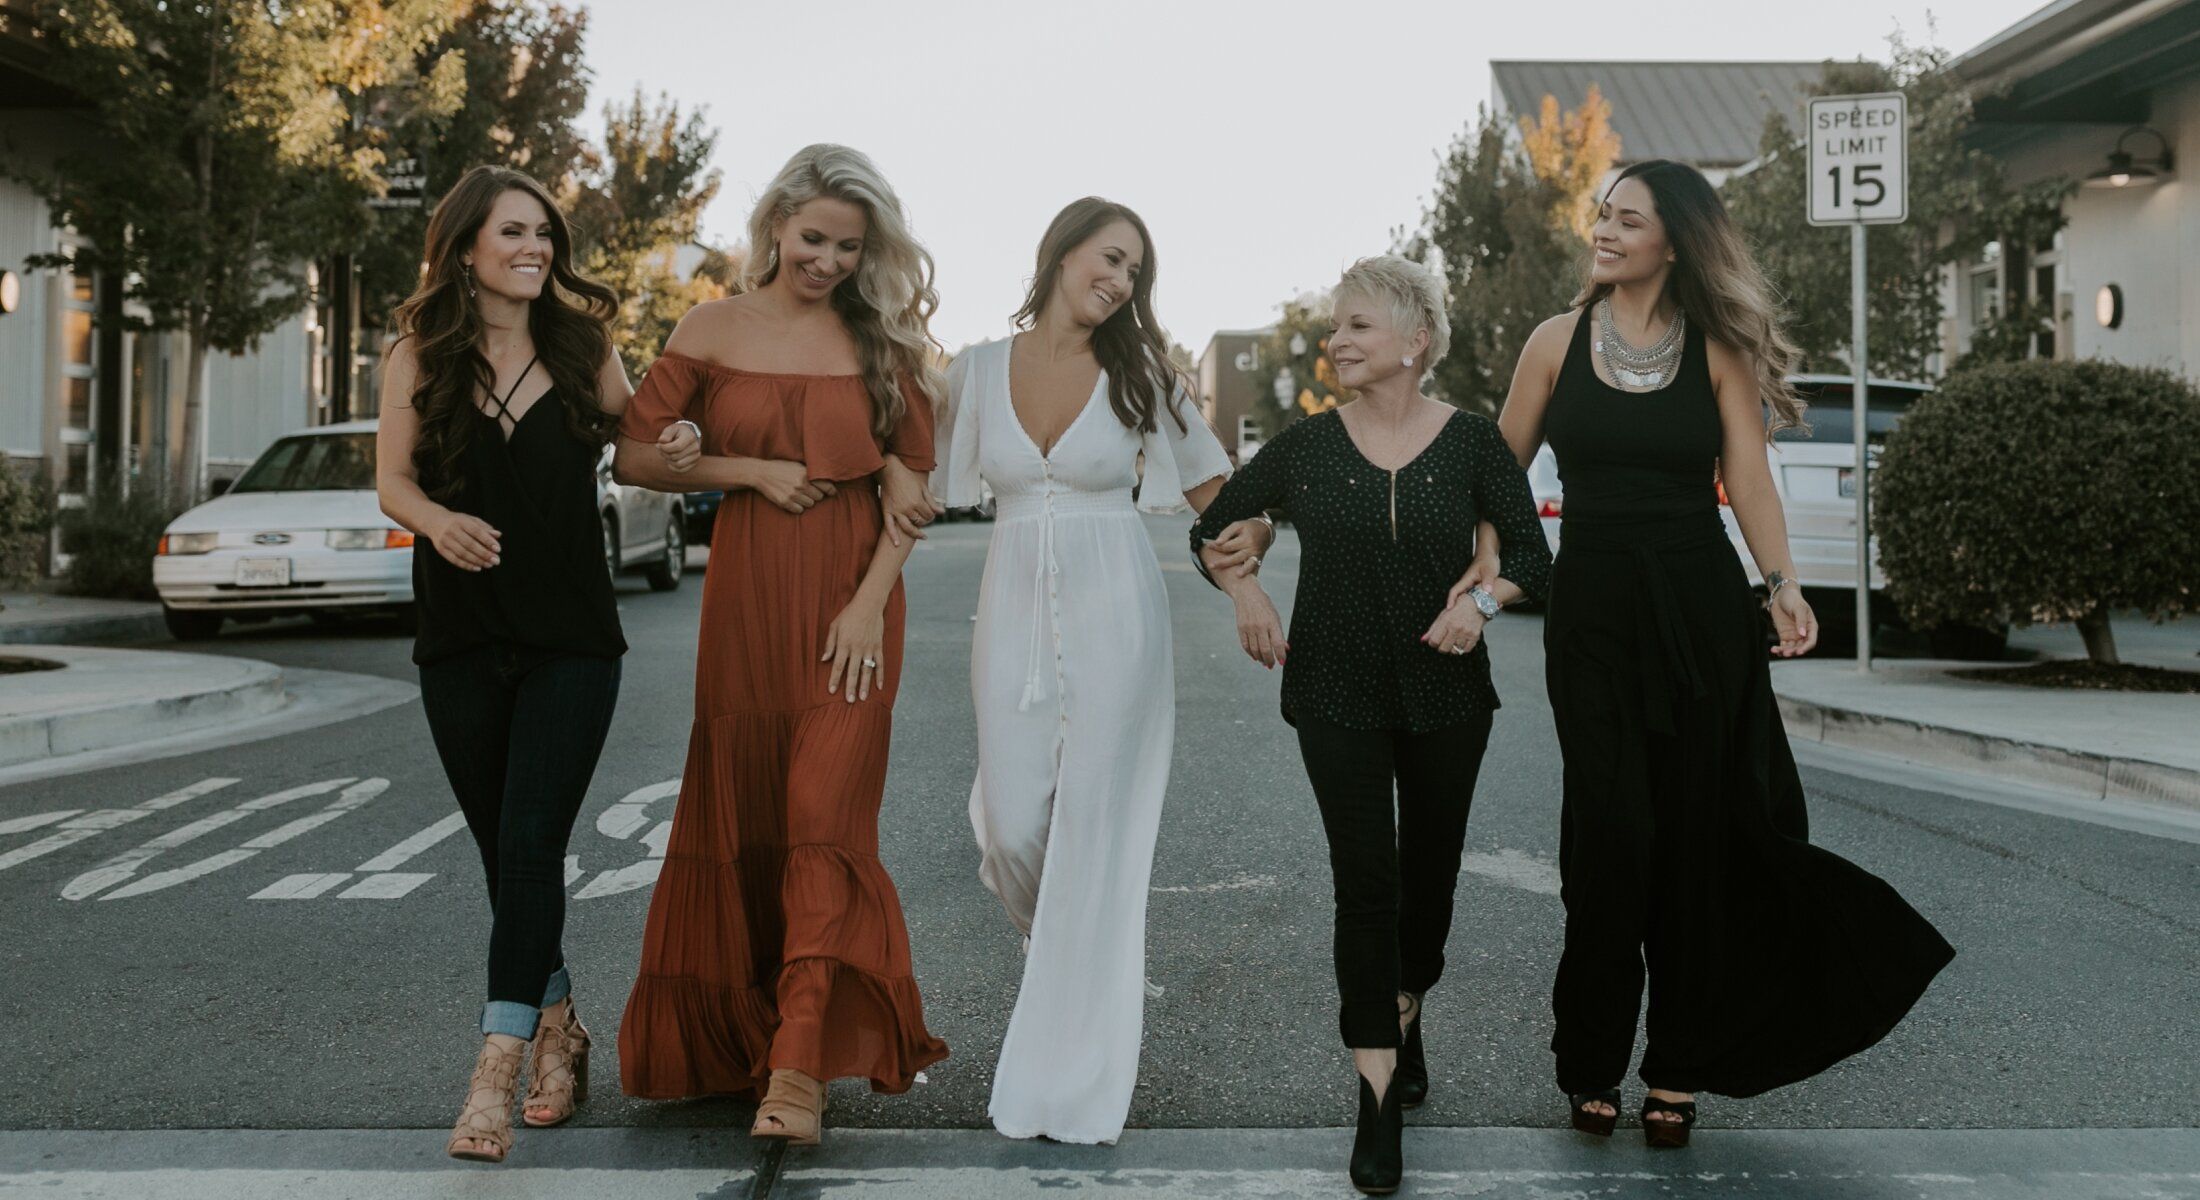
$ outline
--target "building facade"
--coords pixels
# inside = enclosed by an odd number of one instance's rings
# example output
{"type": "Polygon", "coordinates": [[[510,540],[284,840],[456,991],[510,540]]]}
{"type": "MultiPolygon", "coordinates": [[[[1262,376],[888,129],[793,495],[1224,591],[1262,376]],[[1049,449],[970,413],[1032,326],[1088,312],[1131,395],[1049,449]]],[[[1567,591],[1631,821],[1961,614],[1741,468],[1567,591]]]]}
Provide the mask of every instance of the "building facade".
{"type": "Polygon", "coordinates": [[[2097,358],[2167,368],[2200,380],[2200,191],[2188,174],[2200,166],[2200,0],[2057,0],[1954,60],[1950,67],[1971,85],[1978,111],[1972,142],[2000,160],[2016,184],[2059,178],[2082,183],[2065,205],[2066,226],[2048,244],[2028,247],[1995,245],[1952,270],[1945,284],[1950,320],[1943,346],[1950,361],[1967,347],[1975,330],[2020,300],[2046,313],[2033,353],[2050,358],[2097,358]]]}
{"type": "MultiPolygon", "coordinates": [[[[18,473],[45,475],[63,508],[81,506],[94,492],[166,475],[180,461],[187,352],[181,334],[132,332],[125,318],[143,318],[125,299],[122,279],[97,272],[31,266],[33,257],[70,254],[87,243],[73,231],[56,226],[42,197],[12,173],[34,171],[99,143],[84,102],[52,82],[43,70],[51,57],[31,0],[0,0],[0,139],[12,174],[0,175],[0,453],[18,473]]],[[[273,332],[250,355],[209,355],[199,449],[209,480],[234,477],[283,431],[317,423],[325,417],[325,363],[321,361],[318,313],[308,307],[273,332]]]]}

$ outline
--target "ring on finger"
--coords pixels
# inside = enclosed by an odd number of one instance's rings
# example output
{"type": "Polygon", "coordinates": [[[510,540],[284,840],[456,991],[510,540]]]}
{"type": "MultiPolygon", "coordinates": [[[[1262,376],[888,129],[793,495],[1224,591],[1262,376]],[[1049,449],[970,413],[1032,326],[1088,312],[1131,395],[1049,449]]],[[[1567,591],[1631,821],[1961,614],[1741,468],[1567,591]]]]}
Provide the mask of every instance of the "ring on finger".
{"type": "Polygon", "coordinates": [[[1467,653],[1467,649],[1462,645],[1454,644],[1446,648],[1450,654],[1457,655],[1463,655],[1467,653]]]}
{"type": "Polygon", "coordinates": [[[876,660],[870,657],[866,657],[861,660],[862,667],[866,669],[875,669],[879,666],[876,660]]]}

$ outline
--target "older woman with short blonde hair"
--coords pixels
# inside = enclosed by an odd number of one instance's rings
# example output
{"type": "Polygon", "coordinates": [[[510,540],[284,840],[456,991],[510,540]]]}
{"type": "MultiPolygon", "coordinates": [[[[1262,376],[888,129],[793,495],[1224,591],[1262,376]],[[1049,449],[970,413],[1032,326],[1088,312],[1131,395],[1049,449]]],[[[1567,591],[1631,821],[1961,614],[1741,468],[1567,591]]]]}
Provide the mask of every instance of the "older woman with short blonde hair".
{"type": "Polygon", "coordinates": [[[1359,1073],[1359,1127],[1349,1168],[1353,1183],[1366,1192],[1392,1191],[1401,1179],[1402,1110],[1424,1100],[1429,1080],[1420,1036],[1422,997],[1439,979],[1474,782],[1498,702],[1481,633],[1504,604],[1543,592],[1551,563],[1525,477],[1493,422],[1425,396],[1421,384],[1449,345],[1442,284],[1427,268],[1394,255],[1361,260],[1345,273],[1332,295],[1334,328],[1325,350],[1355,400],[1287,427],[1225,484],[1191,534],[1195,555],[1215,555],[1205,543],[1231,523],[1271,509],[1286,509],[1303,544],[1302,570],[1288,638],[1256,574],[1209,574],[1236,602],[1241,646],[1265,666],[1283,665],[1282,716],[1295,727],[1330,847],[1335,893],[1335,964],[1341,1000],[1340,1031],[1359,1073]],[[1486,518],[1499,531],[1503,553],[1493,585],[1453,596],[1453,588],[1475,557],[1475,527],[1486,518]]]}

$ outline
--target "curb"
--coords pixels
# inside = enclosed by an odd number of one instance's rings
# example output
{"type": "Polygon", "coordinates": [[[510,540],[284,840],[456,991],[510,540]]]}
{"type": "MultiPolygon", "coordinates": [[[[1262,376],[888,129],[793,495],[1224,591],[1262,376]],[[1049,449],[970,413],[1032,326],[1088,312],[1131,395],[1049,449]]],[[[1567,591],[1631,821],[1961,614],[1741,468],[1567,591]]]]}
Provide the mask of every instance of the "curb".
{"type": "Polygon", "coordinates": [[[275,665],[250,659],[72,646],[49,646],[38,656],[68,663],[69,671],[43,673],[36,678],[53,678],[55,685],[80,685],[93,675],[137,680],[111,692],[115,698],[72,703],[65,690],[54,708],[0,716],[0,767],[114,747],[195,731],[277,711],[289,701],[281,671],[275,665]],[[169,678],[144,682],[144,673],[166,668],[169,678]]]}
{"type": "Polygon", "coordinates": [[[157,609],[151,612],[76,617],[0,625],[0,645],[76,645],[164,640],[169,637],[162,614],[157,609]]]}
{"type": "Polygon", "coordinates": [[[2037,786],[2082,794],[2089,798],[2147,802],[2200,811],[2200,771],[2150,761],[2097,754],[1929,724],[1852,709],[1840,708],[1778,695],[1780,711],[1790,737],[1964,771],[1981,772],[2037,786]]]}

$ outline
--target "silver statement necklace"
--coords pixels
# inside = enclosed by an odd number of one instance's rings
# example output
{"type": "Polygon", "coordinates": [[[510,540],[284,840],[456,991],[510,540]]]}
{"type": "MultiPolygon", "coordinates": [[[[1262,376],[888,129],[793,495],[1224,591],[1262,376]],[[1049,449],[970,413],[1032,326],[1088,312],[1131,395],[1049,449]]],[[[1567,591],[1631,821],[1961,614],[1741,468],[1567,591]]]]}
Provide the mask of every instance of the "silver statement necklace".
{"type": "Polygon", "coordinates": [[[1653,345],[1643,348],[1632,346],[1620,335],[1613,316],[1610,299],[1598,301],[1596,312],[1597,334],[1592,348],[1600,357],[1610,377],[1623,389],[1648,391],[1661,388],[1674,377],[1684,346],[1685,314],[1677,312],[1662,337],[1653,345]]]}

